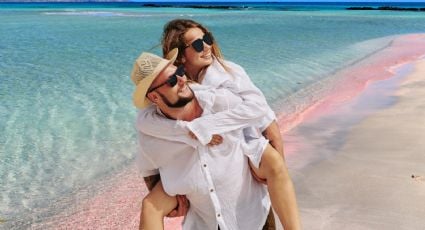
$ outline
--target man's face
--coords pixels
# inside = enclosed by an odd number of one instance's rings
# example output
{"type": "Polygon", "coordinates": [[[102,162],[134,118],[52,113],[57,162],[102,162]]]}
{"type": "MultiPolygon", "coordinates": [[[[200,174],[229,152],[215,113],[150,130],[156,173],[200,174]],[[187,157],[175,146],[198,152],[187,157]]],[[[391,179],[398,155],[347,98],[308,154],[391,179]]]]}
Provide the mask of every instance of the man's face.
{"type": "Polygon", "coordinates": [[[178,75],[177,67],[173,65],[169,65],[161,72],[151,85],[150,89],[157,88],[150,93],[149,98],[161,108],[162,107],[178,108],[183,107],[188,103],[194,99],[194,94],[192,90],[188,87],[185,75],[181,76],[178,75]],[[172,85],[165,82],[172,82],[176,76],[176,83],[173,87],[172,85]]]}

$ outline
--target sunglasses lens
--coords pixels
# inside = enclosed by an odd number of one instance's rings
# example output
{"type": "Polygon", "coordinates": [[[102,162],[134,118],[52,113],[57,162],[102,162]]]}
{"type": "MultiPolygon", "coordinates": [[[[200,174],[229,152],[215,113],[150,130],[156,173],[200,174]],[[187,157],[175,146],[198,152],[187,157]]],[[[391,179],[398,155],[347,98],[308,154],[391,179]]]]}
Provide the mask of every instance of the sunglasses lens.
{"type": "Polygon", "coordinates": [[[167,82],[170,87],[174,87],[177,83],[178,79],[177,80],[177,76],[180,76],[181,77],[185,75],[184,66],[182,65],[178,67],[173,75],[168,78],[167,82]]]}
{"type": "Polygon", "coordinates": [[[174,87],[177,83],[177,78],[176,74],[173,74],[167,81],[167,82],[170,87],[174,87]]]}
{"type": "Polygon", "coordinates": [[[192,42],[191,46],[198,52],[202,52],[204,48],[204,41],[207,45],[211,45],[213,44],[213,40],[212,36],[208,33],[205,33],[202,39],[198,39],[193,42],[192,42]]]}
{"type": "Polygon", "coordinates": [[[178,67],[175,73],[175,75],[179,76],[183,76],[185,74],[184,67],[183,65],[182,65],[178,67]]]}
{"type": "Polygon", "coordinates": [[[206,44],[211,45],[213,44],[213,40],[211,35],[208,33],[207,33],[203,36],[203,40],[206,44]]]}
{"type": "Polygon", "coordinates": [[[177,84],[178,80],[177,76],[183,77],[182,76],[186,75],[185,74],[184,66],[182,65],[178,67],[173,75],[169,76],[167,80],[163,83],[159,85],[148,90],[148,92],[151,92],[167,84],[168,86],[173,87],[177,84]]]}
{"type": "Polygon", "coordinates": [[[204,48],[203,41],[202,39],[198,39],[196,40],[192,43],[192,47],[196,50],[194,51],[201,52],[204,48]]]}

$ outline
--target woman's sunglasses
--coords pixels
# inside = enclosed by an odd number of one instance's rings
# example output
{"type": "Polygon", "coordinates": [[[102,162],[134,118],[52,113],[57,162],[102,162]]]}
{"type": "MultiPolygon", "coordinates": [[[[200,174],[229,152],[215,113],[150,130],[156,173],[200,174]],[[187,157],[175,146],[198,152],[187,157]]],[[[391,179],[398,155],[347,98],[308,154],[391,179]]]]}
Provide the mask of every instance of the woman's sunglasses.
{"type": "Polygon", "coordinates": [[[174,73],[170,76],[168,78],[165,82],[155,87],[148,90],[148,94],[149,93],[156,90],[157,89],[167,84],[171,87],[173,87],[177,84],[178,78],[177,80],[177,76],[183,77],[182,76],[186,75],[185,74],[184,66],[182,65],[178,67],[174,73]]]}
{"type": "Polygon", "coordinates": [[[187,47],[192,46],[196,52],[202,52],[204,48],[204,42],[208,45],[212,45],[213,43],[213,39],[211,34],[206,32],[202,39],[200,38],[194,41],[189,45],[188,45],[184,48],[189,48],[187,47]]]}

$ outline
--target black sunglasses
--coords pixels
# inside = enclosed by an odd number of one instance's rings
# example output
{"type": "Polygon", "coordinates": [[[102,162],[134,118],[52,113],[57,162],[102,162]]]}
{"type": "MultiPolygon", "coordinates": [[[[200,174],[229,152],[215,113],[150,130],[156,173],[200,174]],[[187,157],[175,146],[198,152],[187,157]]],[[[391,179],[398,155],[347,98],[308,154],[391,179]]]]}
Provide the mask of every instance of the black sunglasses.
{"type": "Polygon", "coordinates": [[[177,76],[183,77],[182,76],[186,75],[185,74],[184,66],[182,65],[178,67],[174,73],[170,76],[168,78],[165,82],[155,87],[148,90],[148,94],[149,93],[156,90],[157,89],[167,84],[171,87],[173,87],[177,84],[178,78],[177,80],[177,76]]]}
{"type": "Polygon", "coordinates": [[[204,48],[204,42],[209,45],[212,45],[213,43],[213,39],[211,34],[209,33],[205,33],[202,39],[200,38],[194,41],[189,45],[188,45],[184,48],[189,48],[187,47],[192,46],[196,52],[202,52],[204,48]]]}

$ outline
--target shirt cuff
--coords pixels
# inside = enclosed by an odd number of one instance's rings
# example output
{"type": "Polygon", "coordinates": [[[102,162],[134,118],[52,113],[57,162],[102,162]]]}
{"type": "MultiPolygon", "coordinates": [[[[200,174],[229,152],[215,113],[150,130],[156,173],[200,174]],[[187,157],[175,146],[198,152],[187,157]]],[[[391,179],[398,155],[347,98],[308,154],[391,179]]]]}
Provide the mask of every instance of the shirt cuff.
{"type": "Polygon", "coordinates": [[[269,109],[267,113],[263,119],[261,119],[261,120],[258,127],[262,133],[275,119],[276,121],[276,116],[274,112],[270,109],[269,109]]]}
{"type": "Polygon", "coordinates": [[[147,177],[159,174],[159,170],[157,169],[153,169],[155,170],[141,170],[139,171],[142,177],[147,177]]]}
{"type": "Polygon", "coordinates": [[[196,127],[196,125],[194,124],[196,121],[195,122],[191,122],[186,124],[188,129],[195,135],[200,143],[205,146],[206,145],[211,141],[212,137],[212,135],[204,131],[203,131],[201,127],[196,127]]]}

